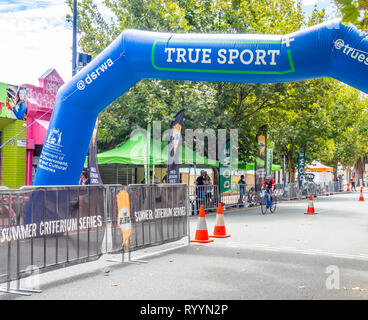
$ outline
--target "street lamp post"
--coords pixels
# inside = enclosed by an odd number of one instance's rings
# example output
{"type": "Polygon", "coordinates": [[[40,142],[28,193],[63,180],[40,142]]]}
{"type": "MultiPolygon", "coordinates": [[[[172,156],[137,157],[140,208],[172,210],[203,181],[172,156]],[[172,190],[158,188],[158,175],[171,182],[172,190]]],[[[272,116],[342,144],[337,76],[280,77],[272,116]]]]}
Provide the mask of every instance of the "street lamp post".
{"type": "Polygon", "coordinates": [[[77,38],[77,0],[74,0],[73,7],[73,36],[72,55],[72,76],[74,76],[75,75],[77,70],[76,69],[77,43],[76,36],[77,38]]]}

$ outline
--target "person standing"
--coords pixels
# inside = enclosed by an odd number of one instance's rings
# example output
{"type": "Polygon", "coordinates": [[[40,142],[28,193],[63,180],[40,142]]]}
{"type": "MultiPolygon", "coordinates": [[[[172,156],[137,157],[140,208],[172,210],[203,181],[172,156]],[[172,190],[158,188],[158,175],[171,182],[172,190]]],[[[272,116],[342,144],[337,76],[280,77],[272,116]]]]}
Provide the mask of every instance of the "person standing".
{"type": "Polygon", "coordinates": [[[356,185],[355,172],[351,178],[352,192],[353,190],[356,191],[356,185]]]}
{"type": "Polygon", "coordinates": [[[212,197],[212,185],[210,177],[207,172],[206,170],[204,173],[204,178],[203,182],[204,186],[204,192],[206,203],[205,202],[205,206],[207,209],[207,204],[211,201],[212,197]]]}
{"type": "Polygon", "coordinates": [[[243,198],[244,198],[246,190],[246,186],[245,177],[244,175],[241,175],[240,180],[238,182],[240,194],[239,203],[243,202],[243,198]]]}
{"type": "Polygon", "coordinates": [[[342,190],[343,184],[343,178],[340,174],[338,177],[338,191],[340,192],[344,191],[342,190]]]}
{"type": "MultiPolygon", "coordinates": [[[[153,184],[160,184],[160,180],[155,176],[153,176],[153,172],[151,169],[150,174],[150,183],[152,184],[153,181],[153,184]]],[[[141,184],[145,184],[146,182],[145,177],[141,182],[141,184]]],[[[163,178],[166,179],[166,176],[163,178]]]]}
{"type": "Polygon", "coordinates": [[[196,185],[195,190],[196,195],[197,211],[198,212],[200,204],[204,204],[204,200],[205,176],[205,171],[203,170],[200,171],[200,176],[197,178],[195,183],[196,185]]]}
{"type": "Polygon", "coordinates": [[[204,185],[204,181],[205,171],[203,170],[200,171],[200,175],[196,180],[196,185],[199,186],[204,185]]]}
{"type": "Polygon", "coordinates": [[[89,183],[88,175],[86,171],[84,170],[83,170],[79,181],[79,185],[88,185],[89,183]]]}

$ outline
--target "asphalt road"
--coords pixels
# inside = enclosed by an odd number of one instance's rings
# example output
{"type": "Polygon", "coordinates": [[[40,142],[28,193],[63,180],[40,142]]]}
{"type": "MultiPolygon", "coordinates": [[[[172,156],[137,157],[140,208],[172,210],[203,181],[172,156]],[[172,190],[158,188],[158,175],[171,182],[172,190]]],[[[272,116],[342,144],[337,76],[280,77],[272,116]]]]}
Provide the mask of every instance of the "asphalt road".
{"type": "MultiPolygon", "coordinates": [[[[366,202],[358,202],[359,192],[318,198],[313,201],[317,215],[305,215],[308,200],[283,202],[278,204],[277,211],[273,214],[261,215],[259,207],[225,211],[225,223],[227,231],[231,237],[204,244],[189,244],[186,238],[173,244],[134,252],[131,256],[136,259],[144,259],[148,263],[132,264],[106,261],[112,257],[105,255],[97,261],[40,274],[40,287],[44,292],[27,297],[4,294],[0,294],[0,299],[79,299],[168,300],[177,299],[181,300],[272,299],[368,299],[368,193],[366,202]]],[[[216,216],[210,213],[206,218],[209,234],[213,230],[216,216]]],[[[198,217],[190,217],[190,230],[193,238],[198,217]]],[[[114,259],[121,259],[120,255],[114,255],[114,259]]]]}

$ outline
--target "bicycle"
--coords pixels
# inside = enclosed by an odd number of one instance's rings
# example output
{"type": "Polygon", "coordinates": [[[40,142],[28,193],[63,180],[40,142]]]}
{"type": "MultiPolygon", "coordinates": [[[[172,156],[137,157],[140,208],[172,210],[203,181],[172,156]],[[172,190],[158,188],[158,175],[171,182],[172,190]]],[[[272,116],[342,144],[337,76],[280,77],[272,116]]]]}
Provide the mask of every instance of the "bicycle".
{"type": "Polygon", "coordinates": [[[256,204],[256,195],[254,187],[251,187],[248,192],[247,195],[247,202],[249,207],[255,206],[256,204]]]}
{"type": "Polygon", "coordinates": [[[267,211],[267,209],[270,209],[270,213],[274,213],[276,209],[276,200],[275,196],[270,197],[269,195],[269,191],[267,190],[265,190],[264,195],[261,201],[261,213],[264,215],[267,211]]]}

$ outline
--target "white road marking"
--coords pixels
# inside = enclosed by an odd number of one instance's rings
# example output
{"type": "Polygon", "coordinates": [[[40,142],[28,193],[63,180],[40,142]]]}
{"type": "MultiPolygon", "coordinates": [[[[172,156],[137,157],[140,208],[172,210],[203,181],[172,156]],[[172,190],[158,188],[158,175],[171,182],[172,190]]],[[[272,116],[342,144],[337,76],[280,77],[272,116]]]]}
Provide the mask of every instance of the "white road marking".
{"type": "Polygon", "coordinates": [[[296,253],[308,255],[319,255],[339,258],[350,259],[361,260],[368,261],[368,254],[347,254],[339,253],[324,251],[320,249],[299,249],[295,247],[272,246],[264,244],[245,244],[238,242],[228,242],[226,243],[216,243],[213,245],[223,246],[241,249],[241,248],[252,249],[263,249],[267,251],[279,252],[292,253],[296,253]]]}

